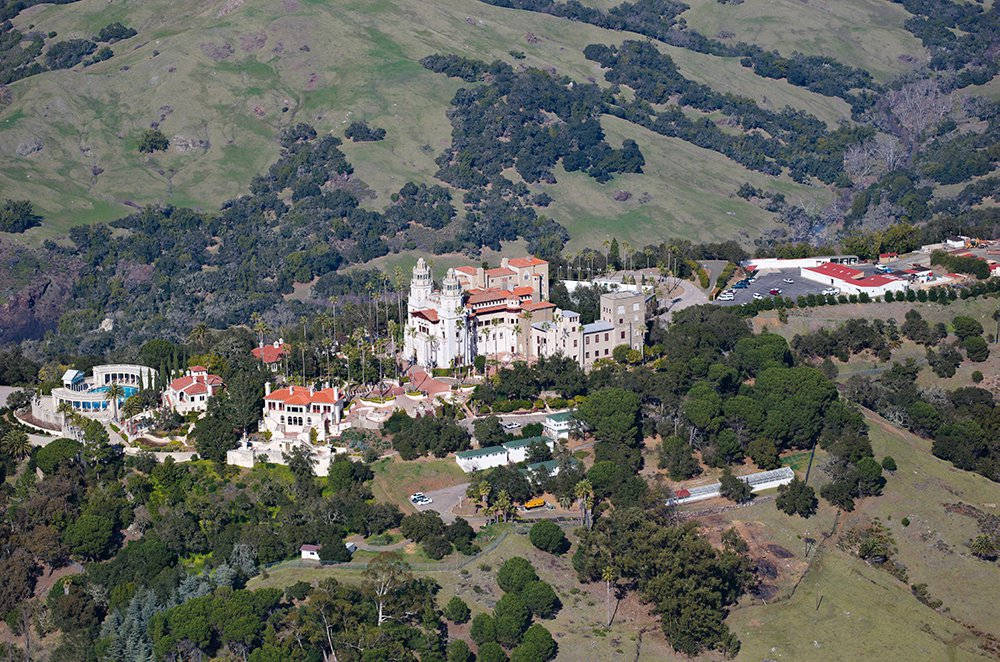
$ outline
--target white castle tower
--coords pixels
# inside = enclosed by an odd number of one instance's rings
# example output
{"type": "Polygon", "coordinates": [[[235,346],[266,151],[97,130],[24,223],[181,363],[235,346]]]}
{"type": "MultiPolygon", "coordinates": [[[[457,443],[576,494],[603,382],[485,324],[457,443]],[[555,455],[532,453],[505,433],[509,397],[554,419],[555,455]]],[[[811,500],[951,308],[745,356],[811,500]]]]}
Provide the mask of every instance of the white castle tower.
{"type": "Polygon", "coordinates": [[[408,308],[409,312],[426,308],[431,304],[432,280],[430,268],[422,257],[418,259],[412,271],[412,275],[408,308]]]}

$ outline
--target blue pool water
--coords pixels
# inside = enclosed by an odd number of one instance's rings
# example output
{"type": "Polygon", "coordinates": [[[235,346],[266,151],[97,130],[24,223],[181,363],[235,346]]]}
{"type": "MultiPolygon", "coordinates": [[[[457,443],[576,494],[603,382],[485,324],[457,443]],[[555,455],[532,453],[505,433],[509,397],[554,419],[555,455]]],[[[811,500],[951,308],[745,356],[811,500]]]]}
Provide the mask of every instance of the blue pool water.
{"type": "MultiPolygon", "coordinates": [[[[137,387],[128,385],[122,385],[123,390],[126,398],[130,397],[138,392],[139,389],[137,387]]],[[[99,392],[102,393],[108,391],[108,385],[95,387],[90,389],[89,392],[95,393],[99,392]]]]}

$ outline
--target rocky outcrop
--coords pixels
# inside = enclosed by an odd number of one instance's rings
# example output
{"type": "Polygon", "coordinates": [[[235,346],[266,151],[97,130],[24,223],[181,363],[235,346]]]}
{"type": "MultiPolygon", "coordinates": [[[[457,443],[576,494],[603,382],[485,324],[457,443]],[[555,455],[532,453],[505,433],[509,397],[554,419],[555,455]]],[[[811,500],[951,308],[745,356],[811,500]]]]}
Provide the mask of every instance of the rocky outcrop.
{"type": "Polygon", "coordinates": [[[0,344],[42,337],[47,330],[54,328],[72,295],[72,282],[69,278],[61,282],[51,276],[41,275],[8,298],[0,308],[0,344]]]}

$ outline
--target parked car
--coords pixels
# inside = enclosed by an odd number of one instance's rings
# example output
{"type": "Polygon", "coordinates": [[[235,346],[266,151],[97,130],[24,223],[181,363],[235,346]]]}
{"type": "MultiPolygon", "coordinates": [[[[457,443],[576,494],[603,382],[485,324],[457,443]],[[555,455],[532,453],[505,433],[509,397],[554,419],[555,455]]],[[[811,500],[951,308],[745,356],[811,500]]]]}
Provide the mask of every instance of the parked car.
{"type": "Polygon", "coordinates": [[[511,421],[501,422],[501,427],[505,430],[512,430],[520,428],[521,424],[511,421]]]}
{"type": "Polygon", "coordinates": [[[822,291],[823,295],[827,296],[831,295],[835,296],[839,294],[840,293],[839,289],[835,288],[827,288],[822,291]]]}
{"type": "Polygon", "coordinates": [[[764,298],[762,294],[758,293],[754,292],[756,293],[753,293],[753,299],[757,300],[761,300],[764,298]]]}
{"type": "Polygon", "coordinates": [[[744,280],[745,281],[740,281],[734,284],[733,287],[735,289],[745,289],[747,288],[749,284],[748,282],[744,280]]]}
{"type": "Polygon", "coordinates": [[[412,504],[418,504],[423,502],[429,498],[422,493],[418,492],[411,495],[409,499],[412,504]]]}
{"type": "Polygon", "coordinates": [[[782,282],[786,284],[793,284],[794,282],[794,280],[790,278],[784,278],[782,282]]]}
{"type": "Polygon", "coordinates": [[[731,301],[735,299],[735,294],[731,291],[726,291],[721,293],[717,296],[717,300],[724,301],[731,301]]]}
{"type": "Polygon", "coordinates": [[[776,296],[781,294],[782,290],[778,288],[773,288],[769,290],[769,294],[773,295],[771,296],[776,296]]]}

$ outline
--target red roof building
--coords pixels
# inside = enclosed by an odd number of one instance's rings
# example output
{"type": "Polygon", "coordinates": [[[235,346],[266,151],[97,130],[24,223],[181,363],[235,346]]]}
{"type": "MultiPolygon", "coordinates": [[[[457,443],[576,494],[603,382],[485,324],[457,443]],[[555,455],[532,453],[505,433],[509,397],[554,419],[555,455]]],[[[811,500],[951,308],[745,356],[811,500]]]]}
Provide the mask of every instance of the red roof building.
{"type": "Polygon", "coordinates": [[[194,366],[188,370],[184,376],[172,380],[167,386],[162,396],[163,404],[181,414],[193,412],[203,412],[207,409],[208,399],[220,392],[225,387],[221,376],[208,373],[206,368],[202,366],[194,366]]]}
{"type": "Polygon", "coordinates": [[[903,291],[908,288],[909,282],[892,276],[882,274],[868,275],[863,271],[849,266],[833,263],[824,263],[814,267],[801,267],[800,274],[803,278],[827,285],[839,291],[840,294],[858,294],[865,293],[871,296],[881,296],[890,291],[903,291]]]}

